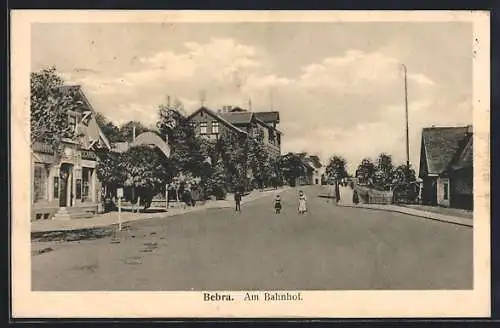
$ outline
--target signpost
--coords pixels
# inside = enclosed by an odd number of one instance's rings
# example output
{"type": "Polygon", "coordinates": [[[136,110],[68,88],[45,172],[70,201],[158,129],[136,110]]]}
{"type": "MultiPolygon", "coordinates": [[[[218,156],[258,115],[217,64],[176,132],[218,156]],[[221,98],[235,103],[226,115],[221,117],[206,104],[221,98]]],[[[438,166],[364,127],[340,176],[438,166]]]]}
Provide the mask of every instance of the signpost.
{"type": "Polygon", "coordinates": [[[121,231],[122,229],[121,211],[121,202],[123,195],[123,188],[119,188],[117,189],[118,207],[118,231],[121,231]]]}

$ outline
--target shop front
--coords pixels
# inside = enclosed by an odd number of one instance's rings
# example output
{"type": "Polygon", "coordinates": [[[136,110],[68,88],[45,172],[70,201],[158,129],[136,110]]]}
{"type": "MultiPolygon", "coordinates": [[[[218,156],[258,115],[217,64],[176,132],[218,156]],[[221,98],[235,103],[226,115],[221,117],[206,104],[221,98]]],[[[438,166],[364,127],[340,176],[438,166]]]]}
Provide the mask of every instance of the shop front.
{"type": "Polygon", "coordinates": [[[99,203],[100,185],[96,173],[97,156],[92,150],[81,149],[76,142],[65,141],[63,145],[63,150],[60,155],[56,155],[47,147],[40,145],[35,145],[32,157],[32,220],[53,218],[55,216],[61,218],[83,217],[87,212],[91,214],[97,212],[99,203]]]}

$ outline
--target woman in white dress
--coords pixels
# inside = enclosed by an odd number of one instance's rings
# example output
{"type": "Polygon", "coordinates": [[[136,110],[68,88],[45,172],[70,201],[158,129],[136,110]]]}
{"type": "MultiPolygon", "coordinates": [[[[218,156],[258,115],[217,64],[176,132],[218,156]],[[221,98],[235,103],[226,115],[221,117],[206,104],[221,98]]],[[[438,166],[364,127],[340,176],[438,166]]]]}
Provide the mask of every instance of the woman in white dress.
{"type": "Polygon", "coordinates": [[[299,195],[299,203],[298,212],[299,214],[303,214],[307,211],[307,207],[306,202],[307,200],[305,195],[302,190],[301,192],[300,190],[299,195]]]}

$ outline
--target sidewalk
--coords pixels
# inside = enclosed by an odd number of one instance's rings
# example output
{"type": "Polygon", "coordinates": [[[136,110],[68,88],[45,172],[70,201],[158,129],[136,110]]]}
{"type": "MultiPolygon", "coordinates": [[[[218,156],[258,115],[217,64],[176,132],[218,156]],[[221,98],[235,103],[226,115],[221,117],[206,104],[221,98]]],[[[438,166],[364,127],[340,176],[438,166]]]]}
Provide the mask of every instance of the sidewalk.
{"type": "MultiPolygon", "coordinates": [[[[40,220],[31,223],[31,232],[40,232],[63,231],[79,230],[106,227],[118,223],[118,212],[112,212],[98,215],[91,218],[67,220],[40,220]]],[[[169,208],[168,212],[144,213],[121,212],[121,222],[124,223],[155,218],[159,218],[175,216],[195,212],[201,211],[213,208],[232,208],[235,202],[230,199],[230,194],[226,200],[207,201],[205,204],[192,207],[169,208]]],[[[269,190],[261,191],[255,190],[242,198],[242,205],[258,199],[288,190],[290,188],[285,186],[276,190],[269,190]]]]}
{"type": "Polygon", "coordinates": [[[361,204],[356,205],[344,204],[339,204],[339,206],[348,207],[367,209],[384,211],[395,212],[428,219],[449,223],[471,227],[473,227],[473,219],[442,214],[434,212],[419,210],[407,207],[392,205],[363,204],[359,203],[361,204]]]}

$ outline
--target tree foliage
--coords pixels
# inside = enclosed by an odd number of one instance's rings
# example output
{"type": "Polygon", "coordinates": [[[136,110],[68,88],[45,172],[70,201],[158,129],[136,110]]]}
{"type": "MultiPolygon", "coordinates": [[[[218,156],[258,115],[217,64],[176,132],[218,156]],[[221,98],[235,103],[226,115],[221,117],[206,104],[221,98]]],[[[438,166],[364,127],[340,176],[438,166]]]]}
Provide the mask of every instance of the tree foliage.
{"type": "Polygon", "coordinates": [[[236,133],[226,129],[223,129],[220,134],[216,147],[222,163],[223,164],[226,178],[226,186],[229,190],[237,188],[244,189],[248,186],[247,171],[248,168],[247,163],[248,148],[246,136],[236,133]]]}
{"type": "Polygon", "coordinates": [[[109,151],[106,149],[100,149],[97,151],[98,161],[96,167],[96,171],[98,179],[105,185],[114,188],[121,186],[124,184],[127,177],[126,173],[124,169],[125,160],[125,156],[123,154],[109,151]]]}
{"type": "Polygon", "coordinates": [[[201,151],[201,145],[189,120],[177,109],[161,105],[159,108],[159,119],[157,126],[161,135],[167,135],[169,145],[171,148],[171,160],[176,172],[190,172],[195,176],[201,176],[203,172],[203,163],[205,159],[201,151]]]}
{"type": "Polygon", "coordinates": [[[126,142],[131,142],[133,141],[134,127],[135,125],[135,136],[137,136],[145,132],[149,132],[153,130],[152,129],[145,126],[145,125],[138,121],[128,121],[120,126],[119,129],[120,137],[121,141],[126,142]]]}
{"type": "Polygon", "coordinates": [[[280,157],[279,165],[281,168],[282,175],[284,179],[289,183],[287,184],[294,186],[296,182],[296,179],[304,174],[303,162],[302,162],[305,156],[305,153],[294,153],[290,152],[280,157]]]}
{"type": "Polygon", "coordinates": [[[49,145],[55,152],[58,148],[63,138],[73,138],[74,132],[68,122],[68,112],[79,108],[83,104],[74,93],[66,92],[62,89],[64,82],[62,78],[58,76],[55,67],[50,67],[37,72],[31,73],[30,84],[30,100],[31,104],[30,108],[31,116],[30,120],[31,126],[31,143],[40,142],[49,145]]]}
{"type": "Polygon", "coordinates": [[[378,157],[376,163],[376,170],[375,174],[373,178],[373,186],[378,189],[383,190],[389,190],[392,188],[393,182],[394,166],[392,162],[392,157],[385,153],[381,153],[378,157]]]}
{"type": "Polygon", "coordinates": [[[355,175],[359,180],[360,183],[365,184],[371,184],[374,176],[376,172],[376,167],[374,163],[368,158],[364,158],[358,167],[355,175]]]}
{"type": "Polygon", "coordinates": [[[339,180],[348,177],[347,168],[346,169],[347,163],[346,159],[340,156],[336,155],[335,155],[330,158],[330,161],[326,167],[325,172],[328,178],[330,179],[339,180]]]}
{"type": "Polygon", "coordinates": [[[120,132],[120,128],[111,121],[106,118],[103,114],[98,112],[97,114],[96,112],[96,121],[104,135],[106,136],[111,143],[121,142],[124,141],[124,140],[121,133],[120,132]]]}

